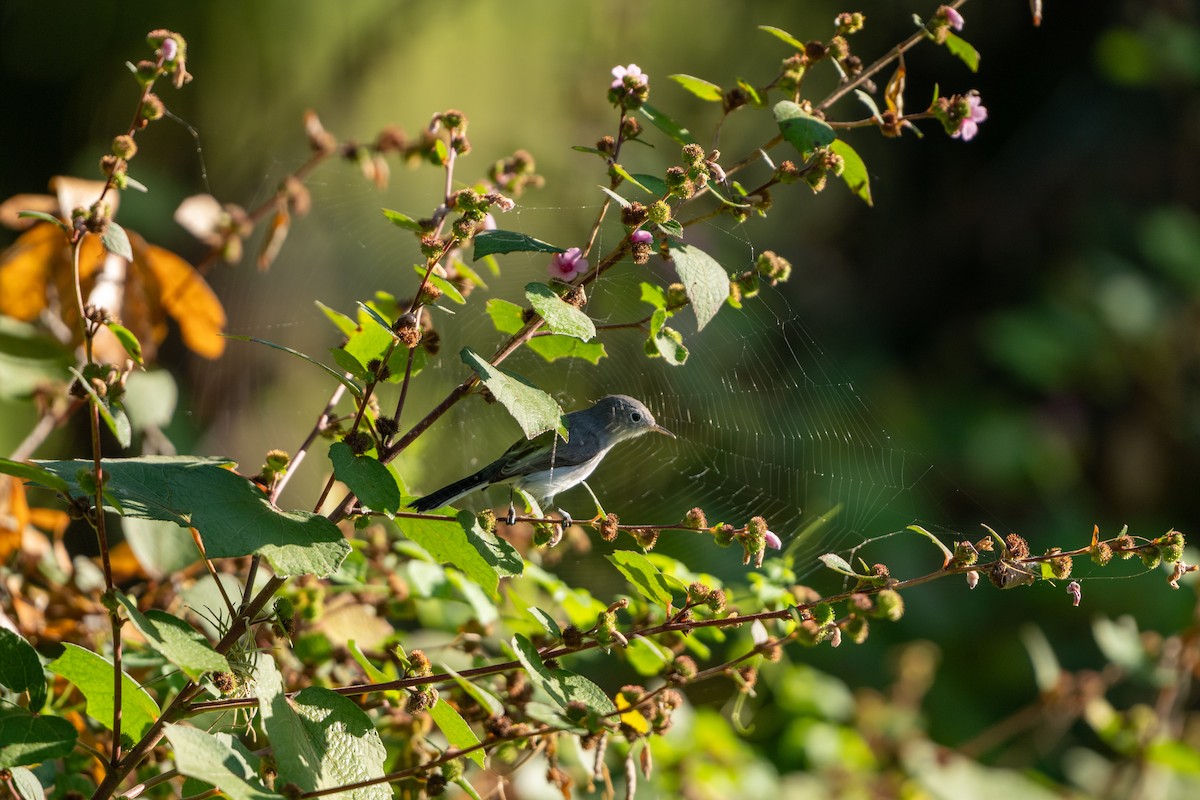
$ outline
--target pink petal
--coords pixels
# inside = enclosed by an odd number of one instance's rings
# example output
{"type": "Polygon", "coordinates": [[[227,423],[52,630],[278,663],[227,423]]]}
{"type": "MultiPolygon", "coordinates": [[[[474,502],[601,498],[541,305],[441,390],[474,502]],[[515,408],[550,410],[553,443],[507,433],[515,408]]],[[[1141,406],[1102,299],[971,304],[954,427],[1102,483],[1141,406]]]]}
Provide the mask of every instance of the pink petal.
{"type": "Polygon", "coordinates": [[[765,543],[767,547],[777,550],[781,550],[782,546],[782,543],[778,535],[768,529],[765,534],[765,543]]]}

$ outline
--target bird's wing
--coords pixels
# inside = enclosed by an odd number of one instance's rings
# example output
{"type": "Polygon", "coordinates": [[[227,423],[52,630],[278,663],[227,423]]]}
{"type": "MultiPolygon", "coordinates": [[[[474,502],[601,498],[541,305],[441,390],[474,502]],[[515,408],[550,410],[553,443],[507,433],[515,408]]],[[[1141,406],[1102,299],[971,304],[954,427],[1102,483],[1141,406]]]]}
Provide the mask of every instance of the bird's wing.
{"type": "Polygon", "coordinates": [[[558,434],[554,431],[549,431],[530,440],[521,440],[508,449],[498,460],[499,469],[494,481],[498,482],[510,477],[549,469],[553,467],[570,467],[585,463],[593,458],[601,449],[597,435],[573,434],[567,443],[559,439],[556,444],[553,440],[558,434]]]}

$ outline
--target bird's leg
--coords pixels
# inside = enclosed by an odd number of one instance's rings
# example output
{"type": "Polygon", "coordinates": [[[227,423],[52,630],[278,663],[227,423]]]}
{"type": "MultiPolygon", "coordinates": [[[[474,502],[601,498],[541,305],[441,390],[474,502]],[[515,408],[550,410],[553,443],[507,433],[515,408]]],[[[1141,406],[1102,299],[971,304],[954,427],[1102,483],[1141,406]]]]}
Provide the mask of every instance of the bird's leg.
{"type": "Polygon", "coordinates": [[[568,512],[561,508],[556,508],[557,512],[561,515],[562,519],[561,526],[564,531],[573,525],[573,518],[568,512]]]}
{"type": "Polygon", "coordinates": [[[507,514],[505,521],[507,525],[512,526],[516,524],[516,510],[515,508],[513,491],[510,486],[510,501],[507,514]]]}

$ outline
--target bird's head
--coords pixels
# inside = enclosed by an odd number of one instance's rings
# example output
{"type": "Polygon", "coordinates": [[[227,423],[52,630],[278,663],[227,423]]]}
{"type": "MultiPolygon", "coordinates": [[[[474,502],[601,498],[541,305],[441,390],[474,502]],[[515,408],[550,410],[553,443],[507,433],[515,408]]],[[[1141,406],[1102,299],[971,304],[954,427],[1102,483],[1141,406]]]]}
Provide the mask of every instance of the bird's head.
{"type": "Polygon", "coordinates": [[[597,421],[604,426],[607,433],[617,441],[634,438],[648,432],[656,432],[675,438],[675,435],[658,424],[649,409],[637,399],[624,395],[610,395],[600,399],[591,409],[597,421]]]}

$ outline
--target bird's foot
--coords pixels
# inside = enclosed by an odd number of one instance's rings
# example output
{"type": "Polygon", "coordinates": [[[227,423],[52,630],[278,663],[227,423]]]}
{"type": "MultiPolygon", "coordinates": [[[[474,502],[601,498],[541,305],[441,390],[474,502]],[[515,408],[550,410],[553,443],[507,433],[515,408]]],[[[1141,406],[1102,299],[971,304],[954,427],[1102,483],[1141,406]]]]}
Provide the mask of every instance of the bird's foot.
{"type": "Polygon", "coordinates": [[[515,506],[510,500],[510,502],[505,520],[507,525],[512,526],[516,524],[517,516],[515,506]]]}
{"type": "Polygon", "coordinates": [[[562,518],[561,525],[564,531],[573,525],[574,521],[571,515],[563,509],[558,508],[557,511],[562,518]]]}

